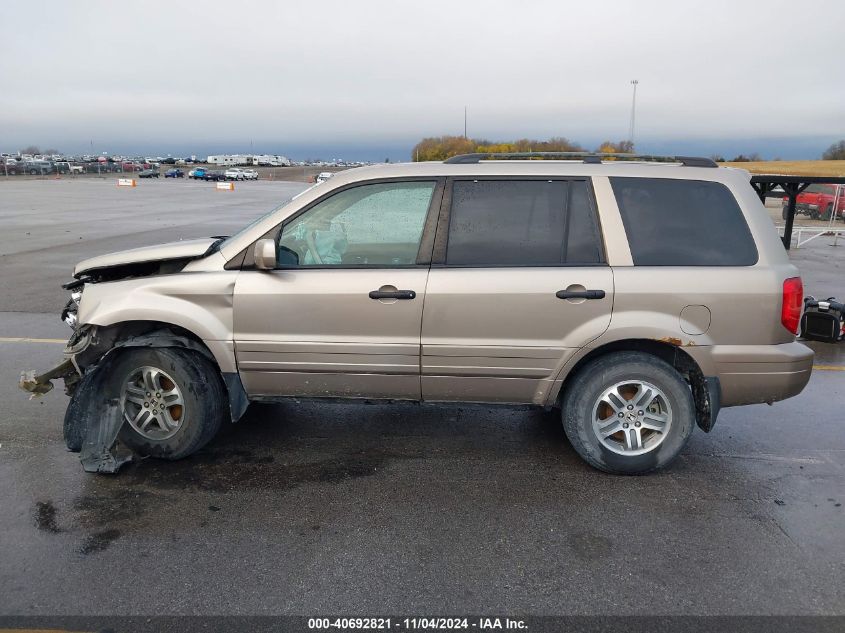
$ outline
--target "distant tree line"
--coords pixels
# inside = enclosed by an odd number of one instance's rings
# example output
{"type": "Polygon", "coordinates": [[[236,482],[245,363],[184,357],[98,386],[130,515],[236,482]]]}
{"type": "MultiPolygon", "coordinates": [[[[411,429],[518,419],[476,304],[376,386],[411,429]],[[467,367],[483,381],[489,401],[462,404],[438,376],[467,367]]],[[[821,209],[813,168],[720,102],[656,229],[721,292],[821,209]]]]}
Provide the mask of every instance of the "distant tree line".
{"type": "Polygon", "coordinates": [[[845,160],[845,140],[841,140],[835,143],[834,143],[823,153],[822,158],[825,160],[845,160]]]}
{"type": "MultiPolygon", "coordinates": [[[[505,153],[528,152],[586,152],[585,148],[578,143],[563,137],[554,137],[548,140],[522,139],[514,141],[494,142],[484,139],[471,139],[461,136],[427,137],[415,145],[412,151],[412,161],[441,161],[456,155],[472,153],[505,153]]],[[[634,145],[629,141],[623,141],[617,142],[605,141],[594,151],[604,153],[633,153],[634,145]]]]}
{"type": "Polygon", "coordinates": [[[716,162],[760,162],[764,160],[759,153],[755,152],[747,155],[740,154],[731,159],[727,159],[723,156],[719,155],[714,155],[710,157],[716,162]]]}
{"type": "MultiPolygon", "coordinates": [[[[821,160],[845,160],[845,140],[841,140],[832,144],[822,153],[821,160]]],[[[759,153],[755,152],[747,155],[740,154],[729,160],[722,155],[710,155],[715,162],[759,162],[764,160],[759,153]]],[[[781,157],[774,157],[773,161],[782,161],[781,157]]]]}

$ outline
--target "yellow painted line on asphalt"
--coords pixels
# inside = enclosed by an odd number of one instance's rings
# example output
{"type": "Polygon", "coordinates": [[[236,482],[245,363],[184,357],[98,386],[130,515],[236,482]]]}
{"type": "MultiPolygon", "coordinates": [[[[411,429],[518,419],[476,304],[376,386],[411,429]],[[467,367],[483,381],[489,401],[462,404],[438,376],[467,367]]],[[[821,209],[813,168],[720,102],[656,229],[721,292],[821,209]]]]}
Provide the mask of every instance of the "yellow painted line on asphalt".
{"type": "Polygon", "coordinates": [[[812,370],[825,371],[845,371],[845,366],[835,365],[814,365],[812,370]]]}
{"type": "Polygon", "coordinates": [[[0,343],[33,343],[56,344],[66,344],[68,339],[37,338],[18,337],[0,337],[0,343]]]}

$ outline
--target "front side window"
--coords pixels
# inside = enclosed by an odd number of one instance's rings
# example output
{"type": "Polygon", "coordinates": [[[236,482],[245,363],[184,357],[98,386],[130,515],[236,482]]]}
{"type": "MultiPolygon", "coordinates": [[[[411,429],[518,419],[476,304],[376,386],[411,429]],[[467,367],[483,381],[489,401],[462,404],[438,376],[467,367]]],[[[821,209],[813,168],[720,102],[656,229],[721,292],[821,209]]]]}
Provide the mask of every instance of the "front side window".
{"type": "Polygon", "coordinates": [[[758,255],[755,243],[740,207],[730,190],[719,182],[675,179],[624,177],[611,177],[610,180],[623,221],[635,265],[658,266],[749,266],[757,263],[758,255]]]}
{"type": "Polygon", "coordinates": [[[453,182],[446,265],[469,266],[548,266],[597,264],[602,262],[601,242],[595,214],[590,204],[587,181],[545,180],[475,180],[453,182]]]}
{"type": "Polygon", "coordinates": [[[432,181],[413,181],[364,185],[344,190],[321,202],[282,227],[278,246],[297,256],[299,266],[406,266],[415,264],[425,221],[436,183],[432,181]]]}

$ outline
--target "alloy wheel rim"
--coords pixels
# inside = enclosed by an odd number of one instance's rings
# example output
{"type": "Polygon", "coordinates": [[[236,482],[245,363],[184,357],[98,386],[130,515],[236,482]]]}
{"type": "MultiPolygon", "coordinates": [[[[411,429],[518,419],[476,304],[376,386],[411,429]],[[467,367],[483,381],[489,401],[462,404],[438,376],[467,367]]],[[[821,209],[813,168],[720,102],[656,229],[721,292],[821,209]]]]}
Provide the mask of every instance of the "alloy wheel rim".
{"type": "Polygon", "coordinates": [[[626,456],[634,456],[648,453],[658,448],[668,435],[673,419],[671,406],[665,393],[653,384],[640,380],[630,380],[617,383],[604,390],[597,399],[592,409],[592,428],[597,438],[603,446],[614,453],[626,456]]]}
{"type": "Polygon", "coordinates": [[[183,396],[180,387],[171,376],[159,368],[148,366],[142,366],[130,373],[121,390],[120,405],[126,422],[138,433],[146,439],[159,441],[168,439],[177,433],[183,423],[186,410],[183,396]]]}

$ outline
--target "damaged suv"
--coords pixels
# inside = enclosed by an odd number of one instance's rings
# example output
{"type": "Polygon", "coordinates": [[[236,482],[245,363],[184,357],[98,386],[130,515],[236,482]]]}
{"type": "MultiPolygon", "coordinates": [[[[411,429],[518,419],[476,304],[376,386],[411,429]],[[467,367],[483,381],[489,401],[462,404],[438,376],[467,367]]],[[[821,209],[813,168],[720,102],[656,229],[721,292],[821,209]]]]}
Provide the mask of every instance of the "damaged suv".
{"type": "Polygon", "coordinates": [[[802,285],[744,171],[718,168],[708,159],[555,154],[457,155],[442,163],[380,165],[344,171],[315,186],[231,237],[198,239],[95,257],[77,265],[63,318],[74,330],[61,365],[43,375],[24,375],[22,387],[43,394],[61,376],[71,400],[63,424],[68,447],[81,453],[86,471],[115,472],[133,453],[170,459],[188,456],[210,441],[225,422],[238,420],[250,402],[315,397],[532,405],[561,410],[563,426],[576,451],[592,466],[611,473],[643,473],[666,465],[679,454],[696,426],[710,432],[721,407],[778,401],[798,394],[809,380],[814,354],[795,339],[802,307],[802,285]]]}

